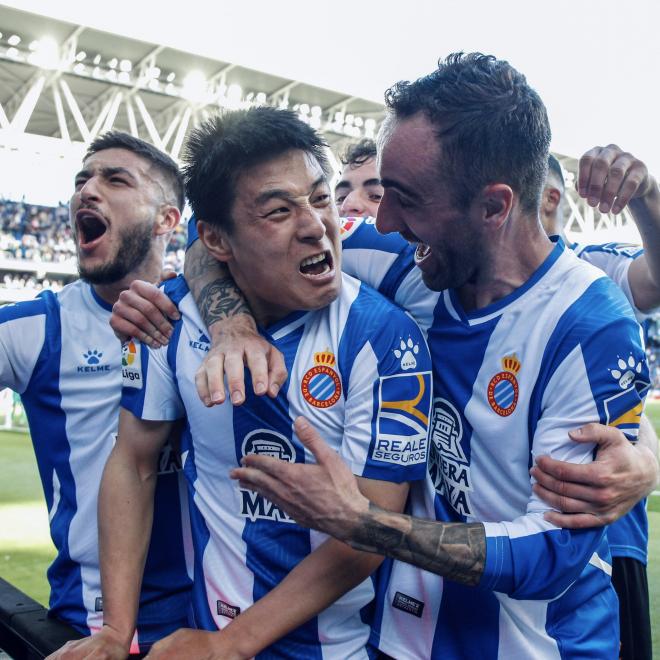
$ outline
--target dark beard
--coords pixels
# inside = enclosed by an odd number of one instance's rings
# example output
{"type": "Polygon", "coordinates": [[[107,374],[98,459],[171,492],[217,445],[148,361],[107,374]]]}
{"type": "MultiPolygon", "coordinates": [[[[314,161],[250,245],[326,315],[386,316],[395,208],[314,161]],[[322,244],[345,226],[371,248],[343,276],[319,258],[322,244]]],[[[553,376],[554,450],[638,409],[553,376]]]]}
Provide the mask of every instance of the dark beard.
{"type": "Polygon", "coordinates": [[[153,223],[148,221],[124,231],[120,236],[120,244],[115,259],[110,262],[94,268],[86,269],[79,260],[78,269],[80,278],[89,283],[97,285],[112,284],[121,280],[138,267],[145,261],[152,247],[152,233],[153,223]]]}

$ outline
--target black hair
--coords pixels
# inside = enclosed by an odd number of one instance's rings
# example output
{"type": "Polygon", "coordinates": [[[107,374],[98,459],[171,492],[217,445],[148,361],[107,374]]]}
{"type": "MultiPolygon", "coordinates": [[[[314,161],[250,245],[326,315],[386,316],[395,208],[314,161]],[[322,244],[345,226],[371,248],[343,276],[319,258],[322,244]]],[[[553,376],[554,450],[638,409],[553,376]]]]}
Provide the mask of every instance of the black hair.
{"type": "Polygon", "coordinates": [[[231,211],[235,200],[235,186],[240,175],[250,168],[292,150],[301,150],[313,156],[318,162],[327,176],[330,170],[325,151],[327,145],[320,135],[293,112],[260,105],[246,110],[229,111],[209,119],[191,132],[183,154],[183,169],[187,196],[197,218],[231,231],[232,225],[231,211]]]}
{"type": "Polygon", "coordinates": [[[507,62],[479,53],[454,53],[439,62],[437,70],[415,82],[401,81],[385,92],[386,103],[396,118],[406,118],[422,112],[434,126],[442,150],[439,165],[442,174],[450,183],[454,203],[465,209],[484,186],[496,182],[507,183],[519,196],[521,207],[528,212],[537,212],[547,171],[547,159],[551,133],[545,108],[539,96],[527,83],[526,79],[507,62]]]}
{"type": "Polygon", "coordinates": [[[348,165],[354,168],[362,165],[369,160],[375,158],[377,154],[377,147],[375,141],[369,138],[363,138],[359,142],[349,145],[340,159],[343,165],[348,165]]]}
{"type": "Polygon", "coordinates": [[[185,204],[184,187],[182,174],[176,162],[168,155],[148,142],[121,131],[112,130],[97,137],[90,143],[85,154],[84,159],[100,151],[113,148],[124,149],[134,153],[148,161],[163,177],[171,189],[178,209],[182,211],[185,204]]]}

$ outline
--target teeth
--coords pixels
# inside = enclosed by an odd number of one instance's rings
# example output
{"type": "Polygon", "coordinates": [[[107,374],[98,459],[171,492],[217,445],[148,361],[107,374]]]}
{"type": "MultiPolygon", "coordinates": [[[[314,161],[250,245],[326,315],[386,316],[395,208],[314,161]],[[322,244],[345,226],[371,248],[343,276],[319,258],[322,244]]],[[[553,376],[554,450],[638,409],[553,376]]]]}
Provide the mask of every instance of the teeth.
{"type": "Polygon", "coordinates": [[[304,259],[301,263],[301,267],[305,267],[324,261],[326,257],[324,252],[323,253],[304,259]]]}

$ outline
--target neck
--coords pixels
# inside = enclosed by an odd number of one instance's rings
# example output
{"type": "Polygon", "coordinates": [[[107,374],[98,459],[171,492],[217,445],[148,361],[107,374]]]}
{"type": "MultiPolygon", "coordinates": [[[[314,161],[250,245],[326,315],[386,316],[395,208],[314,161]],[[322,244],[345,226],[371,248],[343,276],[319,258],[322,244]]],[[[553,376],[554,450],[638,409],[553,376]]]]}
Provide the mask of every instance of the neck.
{"type": "Polygon", "coordinates": [[[457,293],[465,311],[481,309],[509,295],[525,283],[541,265],[550,253],[554,246],[545,233],[539,221],[535,215],[512,215],[505,224],[490,235],[486,235],[484,240],[485,248],[483,265],[472,280],[458,289],[457,293]]]}
{"type": "Polygon", "coordinates": [[[164,255],[162,250],[152,250],[141,265],[132,271],[120,280],[106,284],[93,284],[93,289],[99,297],[112,306],[117,301],[121,292],[129,288],[131,284],[134,280],[142,280],[156,285],[160,282],[164,255]]]}

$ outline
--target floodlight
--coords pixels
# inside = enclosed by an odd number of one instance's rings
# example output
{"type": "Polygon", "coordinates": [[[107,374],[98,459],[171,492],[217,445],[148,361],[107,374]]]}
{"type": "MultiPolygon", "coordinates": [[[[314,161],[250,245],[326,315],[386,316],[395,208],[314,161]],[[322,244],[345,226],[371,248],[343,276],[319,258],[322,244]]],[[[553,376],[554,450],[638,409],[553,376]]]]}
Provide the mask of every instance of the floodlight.
{"type": "Polygon", "coordinates": [[[15,34],[13,34],[8,38],[8,42],[10,46],[17,46],[21,41],[21,37],[15,34]]]}
{"type": "Polygon", "coordinates": [[[108,61],[108,66],[110,69],[114,69],[117,67],[118,63],[118,59],[115,57],[114,57],[108,61]]]}
{"type": "Polygon", "coordinates": [[[80,75],[84,73],[85,69],[85,67],[84,63],[80,62],[79,62],[72,68],[75,73],[80,75]]]}
{"type": "Polygon", "coordinates": [[[75,57],[76,61],[81,62],[85,60],[87,56],[87,55],[85,51],[79,51],[76,55],[75,57]]]}
{"type": "Polygon", "coordinates": [[[158,79],[160,75],[161,71],[159,67],[155,66],[149,68],[147,75],[151,78],[154,79],[158,79]]]}
{"type": "Polygon", "coordinates": [[[345,118],[345,124],[348,126],[352,126],[354,121],[354,115],[350,114],[347,114],[345,118]]]}
{"type": "Polygon", "coordinates": [[[38,49],[39,45],[39,41],[37,40],[33,40],[29,45],[28,47],[30,51],[34,51],[38,49]]]}
{"type": "Polygon", "coordinates": [[[152,91],[159,91],[160,89],[160,84],[157,78],[153,78],[149,81],[148,86],[152,91]]]}
{"type": "Polygon", "coordinates": [[[359,117],[355,117],[354,121],[354,125],[358,127],[362,127],[364,123],[362,117],[357,116],[359,117]]]}
{"type": "Polygon", "coordinates": [[[266,103],[267,97],[265,93],[263,92],[259,92],[256,96],[256,102],[260,104],[262,104],[266,103]]]}
{"type": "Polygon", "coordinates": [[[97,66],[100,64],[101,60],[101,56],[102,55],[98,54],[93,58],[93,64],[97,66]]]}
{"type": "Polygon", "coordinates": [[[172,83],[174,80],[176,76],[177,75],[173,72],[171,72],[167,75],[166,80],[168,83],[172,83]]]}
{"type": "Polygon", "coordinates": [[[128,72],[126,71],[121,71],[118,77],[118,81],[125,84],[129,84],[130,82],[130,76],[128,72]]]}
{"type": "Polygon", "coordinates": [[[11,48],[7,49],[6,55],[10,58],[15,59],[17,59],[19,54],[18,50],[14,47],[9,47],[11,48]]]}
{"type": "Polygon", "coordinates": [[[126,59],[122,59],[119,63],[119,67],[121,72],[125,72],[127,73],[131,71],[132,69],[132,64],[130,60],[126,59]]]}
{"type": "Polygon", "coordinates": [[[205,97],[207,93],[207,82],[205,76],[199,71],[191,71],[184,79],[181,91],[182,96],[193,102],[201,102],[205,97]]]}
{"type": "Polygon", "coordinates": [[[364,126],[366,130],[368,130],[372,131],[375,129],[376,125],[376,121],[372,118],[367,118],[364,123],[364,126]]]}
{"type": "Polygon", "coordinates": [[[311,107],[311,113],[312,117],[320,117],[322,113],[322,109],[320,106],[316,105],[311,107]]]}
{"type": "Polygon", "coordinates": [[[53,37],[44,37],[38,40],[34,51],[28,58],[29,62],[44,69],[57,69],[60,64],[60,59],[59,46],[53,37]]]}
{"type": "Polygon", "coordinates": [[[240,85],[234,83],[229,86],[227,92],[227,100],[232,103],[236,103],[240,102],[242,95],[243,91],[240,85]]]}
{"type": "Polygon", "coordinates": [[[300,110],[301,114],[305,115],[309,114],[310,108],[308,104],[304,103],[300,105],[300,110]]]}

